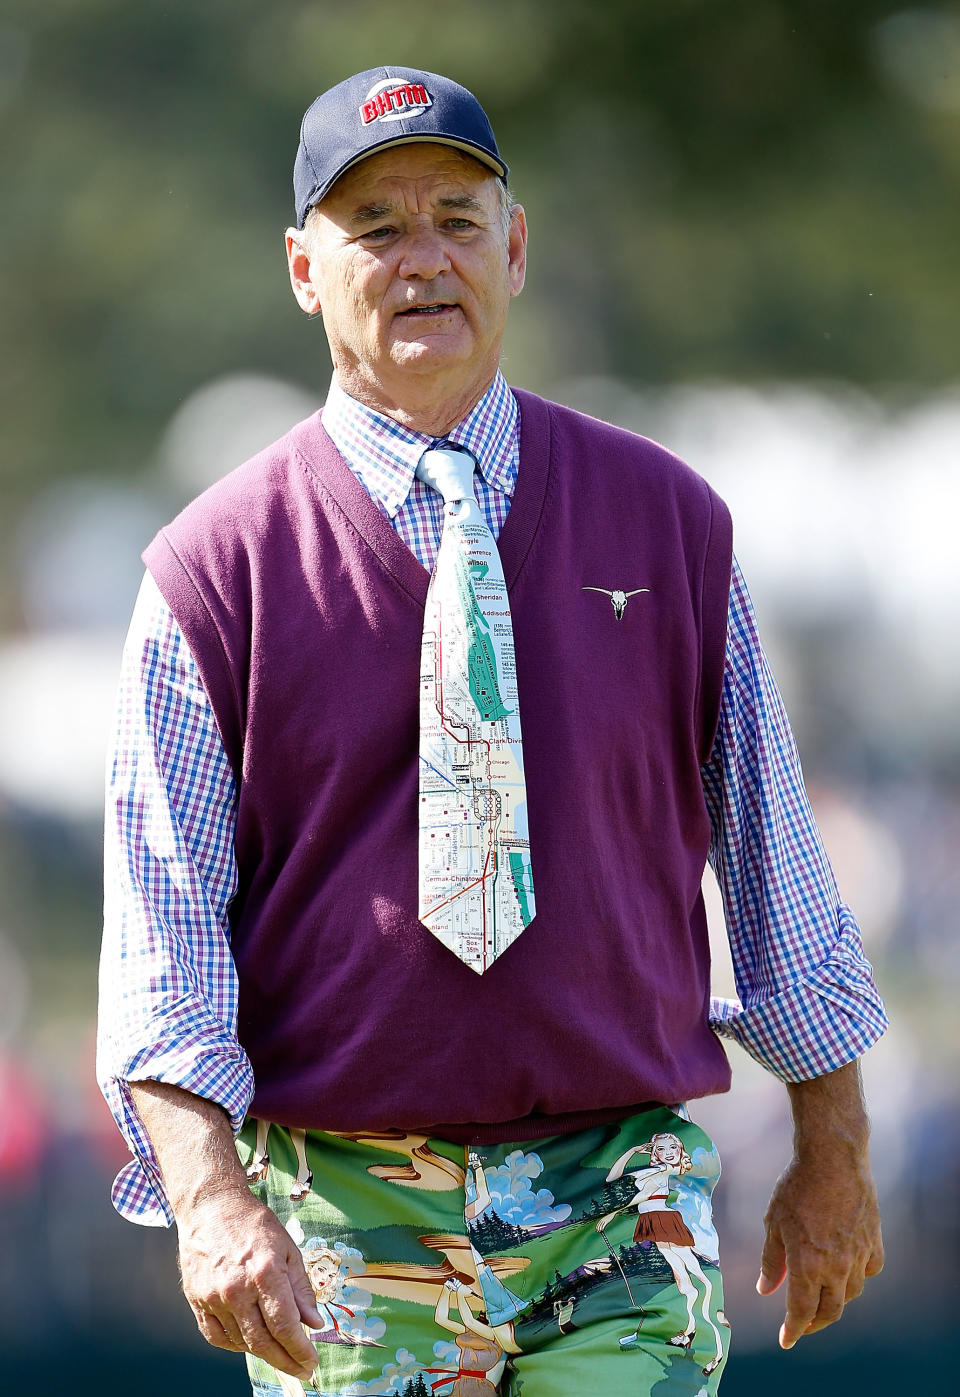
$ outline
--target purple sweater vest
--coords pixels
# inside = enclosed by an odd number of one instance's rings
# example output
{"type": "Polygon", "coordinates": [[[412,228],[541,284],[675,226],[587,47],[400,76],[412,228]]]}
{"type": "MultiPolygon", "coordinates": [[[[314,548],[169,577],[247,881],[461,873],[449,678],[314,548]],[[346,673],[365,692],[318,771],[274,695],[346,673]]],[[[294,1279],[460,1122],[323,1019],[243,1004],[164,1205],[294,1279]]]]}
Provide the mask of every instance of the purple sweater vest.
{"type": "Polygon", "coordinates": [[[428,1128],[449,1138],[494,1142],[546,1135],[610,1118],[646,1101],[674,1102],[728,1089],[730,1068],[708,1023],[709,953],[700,885],[710,834],[698,769],[712,748],[721,695],[731,554],[728,510],[698,475],[654,443],[519,391],[522,460],[516,492],[500,541],[515,633],[538,915],[521,937],[481,978],[461,963],[417,921],[418,665],[428,576],[336,452],[316,415],[208,490],[157,536],[143,556],[193,650],[237,779],[239,889],[231,910],[231,942],[240,982],[238,1037],[252,1060],[257,1086],[253,1114],[279,1123],[342,1131],[428,1128]],[[619,620],[608,596],[585,587],[637,590],[619,620]]]}

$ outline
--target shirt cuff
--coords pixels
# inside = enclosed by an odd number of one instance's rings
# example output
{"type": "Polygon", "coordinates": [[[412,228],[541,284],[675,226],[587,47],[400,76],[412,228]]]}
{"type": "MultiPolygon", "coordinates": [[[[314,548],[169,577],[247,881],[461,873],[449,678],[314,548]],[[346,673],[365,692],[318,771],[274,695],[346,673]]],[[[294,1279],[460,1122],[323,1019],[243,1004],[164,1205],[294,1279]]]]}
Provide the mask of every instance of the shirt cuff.
{"type": "Polygon", "coordinates": [[[164,1188],[157,1158],[128,1088],[131,1082],[154,1080],[174,1085],[221,1106],[227,1112],[235,1134],[240,1130],[253,1095],[254,1079],[249,1061],[236,1039],[198,1044],[195,1034],[172,1043],[156,1044],[138,1050],[114,1073],[101,1077],[101,1090],[135,1159],[118,1174],[110,1194],[116,1211],[128,1220],[147,1226],[169,1226],[174,1219],[164,1188]]]}
{"type": "Polygon", "coordinates": [[[806,1081],[832,1072],[863,1055],[889,1027],[884,1005],[874,982],[871,966],[864,957],[856,924],[845,908],[841,908],[841,933],[827,958],[806,976],[766,996],[757,996],[745,1005],[734,999],[712,998],[709,1017],[711,1026],[719,1035],[736,1040],[760,1064],[784,1082],[806,1081]]]}

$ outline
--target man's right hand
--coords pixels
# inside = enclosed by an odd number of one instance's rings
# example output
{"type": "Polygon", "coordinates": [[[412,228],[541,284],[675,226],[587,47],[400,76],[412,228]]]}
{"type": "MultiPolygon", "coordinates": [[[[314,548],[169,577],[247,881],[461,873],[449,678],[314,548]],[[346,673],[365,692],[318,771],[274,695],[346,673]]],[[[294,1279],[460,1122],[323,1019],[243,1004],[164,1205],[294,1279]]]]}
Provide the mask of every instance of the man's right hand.
{"type": "Polygon", "coordinates": [[[324,1330],[328,1323],[320,1313],[298,1249],[274,1214],[250,1193],[226,1113],[218,1106],[170,1084],[148,1081],[129,1084],[131,1094],[154,1148],[179,1232],[179,1253],[183,1290],[205,1339],[215,1347],[249,1352],[302,1381],[308,1380],[317,1365],[316,1350],[304,1331],[304,1323],[324,1330]]]}
{"type": "Polygon", "coordinates": [[[212,1346],[251,1353],[278,1369],[306,1382],[316,1367],[316,1352],[302,1325],[325,1328],[326,1322],[316,1309],[315,1297],[297,1248],[274,1214],[250,1194],[246,1198],[229,1195],[198,1204],[178,1220],[180,1266],[183,1291],[204,1337],[212,1346]]]}

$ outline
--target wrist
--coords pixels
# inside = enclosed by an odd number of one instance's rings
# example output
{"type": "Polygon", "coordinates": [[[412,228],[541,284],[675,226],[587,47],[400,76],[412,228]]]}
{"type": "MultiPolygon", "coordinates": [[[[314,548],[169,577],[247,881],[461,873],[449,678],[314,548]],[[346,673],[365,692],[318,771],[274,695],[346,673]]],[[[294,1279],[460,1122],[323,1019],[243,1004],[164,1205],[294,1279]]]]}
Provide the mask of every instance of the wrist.
{"type": "Polygon", "coordinates": [[[811,1129],[794,1129],[793,1152],[795,1160],[806,1165],[816,1163],[822,1168],[827,1159],[836,1164],[857,1164],[869,1159],[869,1128],[850,1128],[840,1125],[811,1129]]]}
{"type": "Polygon", "coordinates": [[[199,1169],[188,1178],[164,1179],[171,1208],[179,1228],[185,1226],[196,1216],[206,1211],[221,1213],[225,1210],[241,1211],[247,1204],[256,1203],[241,1167],[235,1172],[231,1169],[199,1169]]]}
{"type": "Polygon", "coordinates": [[[171,1084],[149,1081],[130,1084],[132,1097],[154,1148],[166,1194],[178,1225],[187,1222],[191,1214],[208,1204],[219,1209],[241,1206],[244,1200],[252,1200],[244,1170],[237,1153],[229,1117],[221,1107],[171,1084]]]}
{"type": "Polygon", "coordinates": [[[861,1089],[858,1063],[854,1062],[836,1071],[808,1081],[788,1085],[794,1128],[794,1151],[798,1158],[804,1158],[816,1153],[822,1155],[825,1149],[849,1155],[862,1155],[868,1148],[870,1127],[861,1089]]]}

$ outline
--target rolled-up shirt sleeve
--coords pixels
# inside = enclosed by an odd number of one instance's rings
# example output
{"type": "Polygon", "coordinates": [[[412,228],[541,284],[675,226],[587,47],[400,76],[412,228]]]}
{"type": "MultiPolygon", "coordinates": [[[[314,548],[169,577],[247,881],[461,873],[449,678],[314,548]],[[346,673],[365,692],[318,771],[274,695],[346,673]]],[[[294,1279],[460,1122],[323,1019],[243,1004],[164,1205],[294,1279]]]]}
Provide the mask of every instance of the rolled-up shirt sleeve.
{"type": "Polygon", "coordinates": [[[802,1081],[826,1074],[861,1056],[886,1031],[887,1019],[853,913],[842,901],[805,792],[799,760],[782,700],[760,643],[752,603],[735,560],[731,585],[726,663],[720,721],[713,754],[701,773],[712,829],[710,859],[722,896],[739,1000],[712,999],[710,1020],[717,1033],[737,1040],[761,1064],[784,1081],[802,1081]]]}
{"type": "Polygon", "coordinates": [[[108,759],[105,831],[104,935],[100,969],[100,1006],[97,1070],[102,1091],[135,1158],[115,1181],[112,1198],[119,1213],[148,1226],[173,1221],[152,1147],[131,1098],[129,1082],[156,1080],[176,1085],[222,1106],[239,1130],[254,1090],[251,1066],[236,1037],[237,979],[229,942],[228,908],[238,883],[233,841],[237,787],[213,714],[188,646],[149,573],[141,586],[123,653],[114,747],[108,759]]]}

